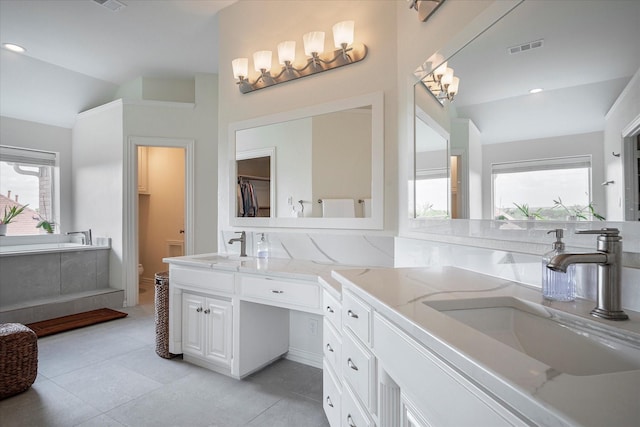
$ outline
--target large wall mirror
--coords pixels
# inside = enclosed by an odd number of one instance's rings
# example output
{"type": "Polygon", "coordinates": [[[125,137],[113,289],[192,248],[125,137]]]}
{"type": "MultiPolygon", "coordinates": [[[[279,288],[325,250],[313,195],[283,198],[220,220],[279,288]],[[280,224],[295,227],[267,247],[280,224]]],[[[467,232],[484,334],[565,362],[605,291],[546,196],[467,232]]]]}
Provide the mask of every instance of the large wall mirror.
{"type": "Polygon", "coordinates": [[[235,154],[230,166],[232,187],[230,205],[231,224],[240,226],[371,229],[383,229],[383,156],[383,94],[379,92],[294,111],[230,124],[230,152],[235,154]]]}
{"type": "MultiPolygon", "coordinates": [[[[421,80],[414,86],[415,122],[414,180],[410,185],[416,205],[409,207],[410,217],[426,218],[574,220],[638,220],[639,137],[626,139],[621,149],[611,152],[605,151],[605,129],[606,115],[640,68],[640,1],[557,0],[553,1],[524,1],[472,41],[449,58],[434,53],[416,73],[421,80]],[[443,99],[447,91],[428,90],[433,73],[445,60],[460,83],[452,101],[443,99]],[[606,172],[623,167],[626,180],[612,179],[606,172]],[[434,198],[441,199],[445,187],[447,200],[445,211],[435,208],[434,198]],[[609,197],[615,189],[622,197],[609,197]],[[442,147],[446,140],[448,152],[442,147]]],[[[640,105],[636,104],[632,117],[640,117],[640,105]]]]}

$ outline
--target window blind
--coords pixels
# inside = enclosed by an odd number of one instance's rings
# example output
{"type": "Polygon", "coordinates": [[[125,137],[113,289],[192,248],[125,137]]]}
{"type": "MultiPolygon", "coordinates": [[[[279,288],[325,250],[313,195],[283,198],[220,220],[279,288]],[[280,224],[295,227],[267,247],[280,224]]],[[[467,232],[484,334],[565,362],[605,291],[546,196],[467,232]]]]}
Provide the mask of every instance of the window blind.
{"type": "Polygon", "coordinates": [[[21,165],[44,166],[56,166],[57,153],[42,151],[5,146],[0,145],[0,161],[19,164],[21,165]]]}

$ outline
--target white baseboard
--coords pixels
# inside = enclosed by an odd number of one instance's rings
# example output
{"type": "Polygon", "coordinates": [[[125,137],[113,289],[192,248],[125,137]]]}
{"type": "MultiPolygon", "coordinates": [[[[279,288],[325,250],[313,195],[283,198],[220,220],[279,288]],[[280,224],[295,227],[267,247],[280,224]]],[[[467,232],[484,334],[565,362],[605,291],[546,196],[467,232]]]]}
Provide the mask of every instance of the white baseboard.
{"type": "Polygon", "coordinates": [[[323,356],[320,352],[320,354],[308,351],[290,347],[288,352],[285,357],[286,359],[290,360],[310,366],[322,369],[323,356]]]}

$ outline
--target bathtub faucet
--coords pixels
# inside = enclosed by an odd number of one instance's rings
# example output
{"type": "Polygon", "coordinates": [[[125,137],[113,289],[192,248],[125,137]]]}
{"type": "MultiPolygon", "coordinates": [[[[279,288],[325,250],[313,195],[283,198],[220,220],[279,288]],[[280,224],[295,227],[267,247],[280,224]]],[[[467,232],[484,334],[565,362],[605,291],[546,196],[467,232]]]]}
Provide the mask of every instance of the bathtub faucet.
{"type": "Polygon", "coordinates": [[[65,233],[68,235],[78,234],[82,234],[83,236],[83,244],[86,245],[92,245],[92,236],[91,229],[87,230],[89,231],[75,231],[65,233]]]}

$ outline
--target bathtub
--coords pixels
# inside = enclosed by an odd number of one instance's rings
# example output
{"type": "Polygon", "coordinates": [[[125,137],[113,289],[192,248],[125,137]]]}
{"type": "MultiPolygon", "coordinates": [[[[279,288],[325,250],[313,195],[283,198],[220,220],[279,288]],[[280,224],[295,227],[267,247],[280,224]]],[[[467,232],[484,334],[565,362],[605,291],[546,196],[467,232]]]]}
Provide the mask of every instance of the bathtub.
{"type": "Polygon", "coordinates": [[[123,291],[109,286],[109,261],[111,250],[109,245],[90,246],[68,241],[32,242],[26,241],[24,245],[14,241],[1,239],[0,244],[0,270],[2,274],[0,282],[0,322],[11,322],[28,323],[103,307],[117,308],[122,307],[123,291]]]}
{"type": "Polygon", "coordinates": [[[0,245],[0,255],[7,255],[31,253],[62,252],[69,251],[87,250],[104,249],[104,247],[94,246],[89,246],[78,243],[66,242],[62,243],[36,243],[30,244],[8,245],[0,245]]]}

